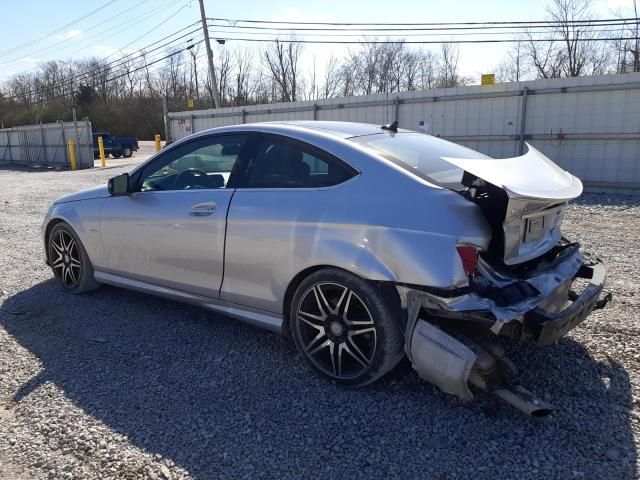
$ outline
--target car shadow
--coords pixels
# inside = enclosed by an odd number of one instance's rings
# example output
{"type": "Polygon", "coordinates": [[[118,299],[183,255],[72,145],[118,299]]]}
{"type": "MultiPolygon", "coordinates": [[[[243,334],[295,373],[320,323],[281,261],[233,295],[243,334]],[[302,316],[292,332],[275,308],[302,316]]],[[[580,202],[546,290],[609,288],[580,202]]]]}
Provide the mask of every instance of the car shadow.
{"type": "Polygon", "coordinates": [[[467,477],[472,470],[475,478],[511,478],[515,460],[530,473],[522,478],[635,478],[636,451],[631,425],[632,394],[628,372],[614,361],[596,361],[580,344],[565,338],[546,352],[530,345],[510,346],[510,357],[522,367],[524,384],[559,407],[555,414],[543,419],[529,418],[487,394],[468,404],[444,394],[418,378],[406,361],[375,385],[357,391],[341,388],[314,375],[302,362],[291,341],[195,307],[111,287],[76,297],[65,293],[52,281],[43,282],[6,299],[0,310],[0,322],[9,334],[42,362],[42,371],[13,391],[13,402],[21,403],[47,382],[53,382],[74,404],[144,450],[167,457],[199,478],[240,477],[298,478],[314,468],[318,475],[348,478],[432,478],[467,477]]]}

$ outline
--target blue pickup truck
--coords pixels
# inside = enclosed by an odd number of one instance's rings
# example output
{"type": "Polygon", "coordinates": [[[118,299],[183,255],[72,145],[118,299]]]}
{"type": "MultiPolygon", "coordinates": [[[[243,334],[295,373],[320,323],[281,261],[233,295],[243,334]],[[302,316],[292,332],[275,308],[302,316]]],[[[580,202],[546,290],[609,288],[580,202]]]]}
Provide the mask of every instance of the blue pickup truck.
{"type": "Polygon", "coordinates": [[[94,157],[95,159],[99,158],[98,137],[102,137],[104,146],[105,155],[108,156],[110,153],[114,158],[127,157],[131,157],[134,151],[138,151],[139,147],[137,138],[131,137],[114,137],[111,133],[105,132],[93,133],[93,145],[94,157]]]}

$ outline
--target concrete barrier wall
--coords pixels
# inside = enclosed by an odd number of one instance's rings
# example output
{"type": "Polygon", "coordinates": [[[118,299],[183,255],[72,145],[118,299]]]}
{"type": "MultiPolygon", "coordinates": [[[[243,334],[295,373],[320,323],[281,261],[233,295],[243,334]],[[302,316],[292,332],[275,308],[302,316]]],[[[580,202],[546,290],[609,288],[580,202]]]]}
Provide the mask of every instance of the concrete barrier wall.
{"type": "Polygon", "coordinates": [[[0,130],[0,163],[8,163],[35,166],[53,166],[70,168],[71,163],[67,143],[69,139],[73,140],[77,164],[78,168],[89,168],[94,166],[91,122],[86,120],[74,122],[63,122],[22,126],[0,130]]]}
{"type": "Polygon", "coordinates": [[[262,121],[311,120],[335,120],[387,124],[398,118],[400,127],[440,136],[495,157],[512,157],[526,151],[525,141],[530,143],[564,168],[579,176],[590,190],[640,192],[640,73],[543,80],[482,86],[475,86],[402,93],[391,95],[375,95],[205,110],[168,113],[170,140],[174,141],[191,133],[219,126],[262,121]]]}

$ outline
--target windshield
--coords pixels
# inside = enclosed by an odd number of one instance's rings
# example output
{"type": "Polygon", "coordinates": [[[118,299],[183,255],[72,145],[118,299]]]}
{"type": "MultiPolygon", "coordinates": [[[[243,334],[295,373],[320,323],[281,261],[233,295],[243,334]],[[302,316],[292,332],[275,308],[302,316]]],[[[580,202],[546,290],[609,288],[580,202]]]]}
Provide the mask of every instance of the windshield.
{"type": "Polygon", "coordinates": [[[419,177],[449,188],[463,189],[461,183],[463,170],[442,159],[444,157],[477,159],[480,161],[489,157],[470,149],[439,138],[419,133],[402,133],[394,134],[383,133],[379,134],[352,138],[355,142],[365,145],[403,168],[419,177]]]}

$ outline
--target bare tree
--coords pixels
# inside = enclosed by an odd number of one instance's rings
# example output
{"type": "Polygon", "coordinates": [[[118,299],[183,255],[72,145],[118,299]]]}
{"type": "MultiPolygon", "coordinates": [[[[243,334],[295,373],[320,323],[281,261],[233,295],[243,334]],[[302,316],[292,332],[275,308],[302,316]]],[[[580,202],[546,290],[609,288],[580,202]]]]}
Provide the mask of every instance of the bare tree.
{"type": "Polygon", "coordinates": [[[312,58],[312,66],[311,71],[309,75],[308,82],[308,90],[304,89],[305,93],[305,100],[314,100],[319,98],[320,85],[318,85],[317,70],[317,58],[315,53],[312,58]]]}
{"type": "Polygon", "coordinates": [[[525,47],[529,62],[535,71],[538,78],[558,78],[562,76],[563,66],[565,62],[565,58],[561,48],[557,41],[551,41],[541,42],[536,39],[531,32],[527,32],[527,40],[525,47]]]}
{"type": "Polygon", "coordinates": [[[441,60],[439,67],[438,87],[454,87],[460,85],[460,79],[458,75],[459,47],[457,44],[449,43],[443,43],[440,50],[441,60]]]}
{"type": "MultiPolygon", "coordinates": [[[[619,73],[634,72],[640,72],[640,4],[639,0],[632,0],[631,12],[635,20],[629,21],[625,21],[620,33],[620,37],[629,37],[629,39],[623,40],[615,40],[614,45],[618,55],[616,71],[619,73]]],[[[615,15],[619,18],[628,18],[629,14],[626,12],[618,11],[615,15]]]]}
{"type": "Polygon", "coordinates": [[[217,66],[215,70],[218,78],[218,86],[220,93],[222,106],[226,106],[229,105],[229,98],[233,96],[232,90],[233,88],[233,83],[232,72],[234,67],[233,62],[234,61],[233,56],[229,49],[223,48],[218,56],[217,66]]]}
{"type": "Polygon", "coordinates": [[[235,65],[235,70],[234,77],[235,81],[234,86],[234,90],[232,96],[232,101],[234,105],[245,105],[250,102],[251,90],[251,83],[253,70],[252,67],[254,59],[253,52],[247,49],[239,49],[234,51],[235,65]]]}
{"type": "Polygon", "coordinates": [[[526,51],[526,46],[524,41],[518,40],[508,49],[504,60],[498,65],[496,74],[499,82],[518,82],[524,79],[528,74],[530,70],[530,66],[527,64],[526,51]]]}
{"type": "Polygon", "coordinates": [[[340,84],[341,96],[351,96],[357,94],[356,85],[357,67],[354,63],[350,62],[346,62],[339,68],[340,84]]]}
{"type": "Polygon", "coordinates": [[[264,51],[264,64],[270,73],[273,84],[273,95],[277,101],[292,102],[298,100],[300,79],[299,70],[300,59],[302,52],[302,44],[277,40],[273,43],[264,51]]]}
{"type": "Polygon", "coordinates": [[[418,68],[417,76],[417,81],[418,89],[429,89],[434,88],[436,84],[437,68],[437,61],[436,57],[432,51],[426,50],[421,52],[418,68]]]}
{"type": "Polygon", "coordinates": [[[340,87],[340,68],[338,59],[332,55],[327,61],[324,68],[324,76],[321,88],[321,94],[322,98],[332,98],[338,96],[340,87]]]}
{"type": "Polygon", "coordinates": [[[574,77],[584,75],[603,74],[609,70],[610,61],[609,50],[602,41],[600,32],[587,22],[592,18],[591,7],[591,0],[552,0],[551,4],[547,9],[550,27],[542,33],[533,34],[530,30],[527,34],[526,51],[532,66],[535,70],[538,77],[543,78],[574,77]]]}
{"type": "Polygon", "coordinates": [[[593,17],[590,8],[592,0],[553,0],[551,5],[547,9],[550,20],[554,22],[554,29],[561,42],[563,61],[564,59],[563,69],[565,76],[574,77],[586,74],[601,73],[603,64],[607,62],[605,49],[601,48],[601,43],[597,41],[598,33],[593,27],[581,23],[589,20],[593,17]]]}

